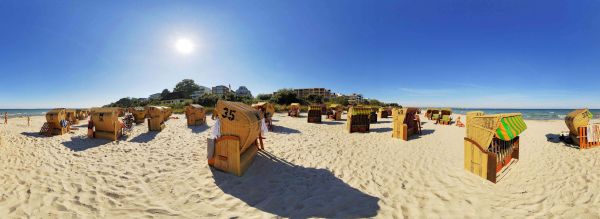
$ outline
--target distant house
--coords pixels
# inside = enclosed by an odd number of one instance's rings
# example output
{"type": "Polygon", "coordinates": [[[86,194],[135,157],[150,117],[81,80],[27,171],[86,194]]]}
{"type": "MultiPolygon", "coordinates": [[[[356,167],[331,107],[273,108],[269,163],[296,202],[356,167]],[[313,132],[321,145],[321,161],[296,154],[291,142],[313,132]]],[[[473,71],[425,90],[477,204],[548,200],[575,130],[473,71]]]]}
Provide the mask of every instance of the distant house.
{"type": "Polygon", "coordinates": [[[151,95],[150,95],[148,99],[153,100],[160,100],[161,98],[161,93],[156,93],[151,95]]]}
{"type": "Polygon", "coordinates": [[[222,85],[217,85],[219,86],[212,87],[212,93],[218,96],[223,96],[231,92],[229,88],[229,87],[222,85]]]}
{"type": "Polygon", "coordinates": [[[358,94],[354,93],[352,95],[348,95],[348,102],[351,104],[357,104],[361,102],[362,102],[363,98],[362,94],[358,94]]]}
{"type": "Polygon", "coordinates": [[[213,92],[212,91],[210,88],[202,86],[201,85],[199,90],[192,93],[191,96],[192,99],[197,99],[205,94],[209,94],[213,92]]]}
{"type": "Polygon", "coordinates": [[[301,98],[305,98],[309,96],[310,95],[317,95],[321,96],[325,98],[329,98],[333,96],[331,92],[331,90],[324,88],[303,88],[301,89],[294,89],[294,91],[297,95],[297,96],[301,98]]]}
{"type": "Polygon", "coordinates": [[[252,98],[252,95],[250,91],[244,86],[240,86],[235,92],[236,96],[246,96],[252,98]]]}

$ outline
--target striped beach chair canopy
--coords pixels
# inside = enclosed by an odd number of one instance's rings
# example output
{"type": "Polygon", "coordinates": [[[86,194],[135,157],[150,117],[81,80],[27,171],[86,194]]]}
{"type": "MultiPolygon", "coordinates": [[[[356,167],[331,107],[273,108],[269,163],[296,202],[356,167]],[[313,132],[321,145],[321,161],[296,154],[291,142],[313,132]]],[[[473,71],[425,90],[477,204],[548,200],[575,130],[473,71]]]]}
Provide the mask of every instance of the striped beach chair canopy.
{"type": "Polygon", "coordinates": [[[506,115],[501,115],[498,126],[496,130],[496,137],[502,140],[507,141],[511,140],[520,135],[524,131],[525,131],[527,127],[521,115],[522,114],[510,114],[506,115]]]}
{"type": "Polygon", "coordinates": [[[467,137],[471,139],[484,148],[490,144],[494,137],[506,141],[512,140],[525,131],[527,127],[520,113],[514,113],[510,114],[479,115],[471,116],[467,124],[467,137]]]}

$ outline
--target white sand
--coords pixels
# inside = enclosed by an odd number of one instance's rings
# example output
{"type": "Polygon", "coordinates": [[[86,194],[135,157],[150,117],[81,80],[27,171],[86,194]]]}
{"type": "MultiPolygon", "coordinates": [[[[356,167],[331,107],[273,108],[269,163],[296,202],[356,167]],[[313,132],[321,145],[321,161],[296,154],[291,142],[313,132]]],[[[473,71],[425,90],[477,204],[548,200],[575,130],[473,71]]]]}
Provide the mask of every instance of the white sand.
{"type": "Polygon", "coordinates": [[[44,117],[34,117],[30,127],[26,127],[25,119],[10,119],[8,125],[0,124],[0,131],[3,141],[0,147],[0,218],[34,217],[39,218],[113,218],[166,217],[171,216],[184,218],[229,217],[259,218],[272,217],[347,217],[472,218],[518,218],[527,217],[600,218],[600,148],[581,151],[558,143],[548,141],[546,135],[567,130],[563,121],[526,121],[529,127],[521,137],[521,160],[510,168],[508,174],[495,185],[463,169],[463,139],[466,129],[453,126],[437,126],[427,122],[424,126],[424,135],[406,142],[391,138],[391,118],[372,126],[372,132],[367,134],[349,134],[344,131],[344,122],[325,122],[321,124],[308,124],[305,118],[291,118],[279,113],[275,118],[275,133],[269,133],[265,142],[268,154],[260,154],[242,178],[210,169],[206,163],[206,138],[210,135],[207,126],[189,129],[183,119],[167,121],[167,129],[159,133],[147,133],[146,124],[135,127],[131,136],[118,142],[85,138],[86,129],[85,124],[73,134],[51,137],[43,137],[36,134],[44,121],[44,117]]]}

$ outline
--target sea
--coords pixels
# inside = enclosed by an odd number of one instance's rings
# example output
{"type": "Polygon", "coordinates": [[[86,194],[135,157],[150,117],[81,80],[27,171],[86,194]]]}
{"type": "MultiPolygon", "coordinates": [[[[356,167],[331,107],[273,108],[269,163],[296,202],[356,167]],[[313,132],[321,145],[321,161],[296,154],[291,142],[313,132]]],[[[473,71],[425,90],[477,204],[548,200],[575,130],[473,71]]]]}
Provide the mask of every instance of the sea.
{"type": "MultiPolygon", "coordinates": [[[[510,113],[521,113],[525,119],[534,120],[560,120],[564,119],[569,112],[573,111],[573,109],[503,109],[481,108],[453,108],[453,113],[461,114],[465,114],[470,111],[482,111],[487,114],[510,113]]],[[[0,113],[4,116],[4,112],[8,112],[9,118],[13,117],[34,116],[43,115],[51,109],[0,109],[0,113]]],[[[590,109],[595,118],[600,118],[600,109],[590,109]]]]}
{"type": "MultiPolygon", "coordinates": [[[[482,111],[486,114],[492,114],[515,113],[521,113],[524,119],[533,120],[563,120],[567,114],[573,111],[575,109],[501,109],[479,108],[453,108],[453,113],[461,114],[465,114],[470,111],[482,111]]],[[[590,109],[595,119],[600,118],[600,109],[590,109]]]]}
{"type": "Polygon", "coordinates": [[[30,116],[34,116],[45,115],[45,113],[52,109],[0,109],[1,116],[2,118],[4,117],[4,113],[7,112],[9,118],[19,117],[30,116]]]}

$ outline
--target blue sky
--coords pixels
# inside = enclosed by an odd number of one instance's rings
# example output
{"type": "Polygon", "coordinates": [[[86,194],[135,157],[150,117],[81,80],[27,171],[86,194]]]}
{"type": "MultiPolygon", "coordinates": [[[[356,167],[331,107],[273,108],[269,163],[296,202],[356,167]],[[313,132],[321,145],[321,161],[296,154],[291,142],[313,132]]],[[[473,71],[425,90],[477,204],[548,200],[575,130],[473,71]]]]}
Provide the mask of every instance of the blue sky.
{"type": "Polygon", "coordinates": [[[204,87],[222,84],[234,86],[246,85],[254,94],[272,92],[280,88],[325,87],[341,93],[361,93],[367,97],[414,106],[553,108],[600,107],[600,1],[286,1],[0,1],[0,108],[92,107],[112,102],[121,97],[146,97],[165,88],[172,89],[180,79],[191,78],[204,87]],[[190,39],[196,46],[194,52],[188,55],[178,54],[173,45],[180,38],[190,39]]]}

